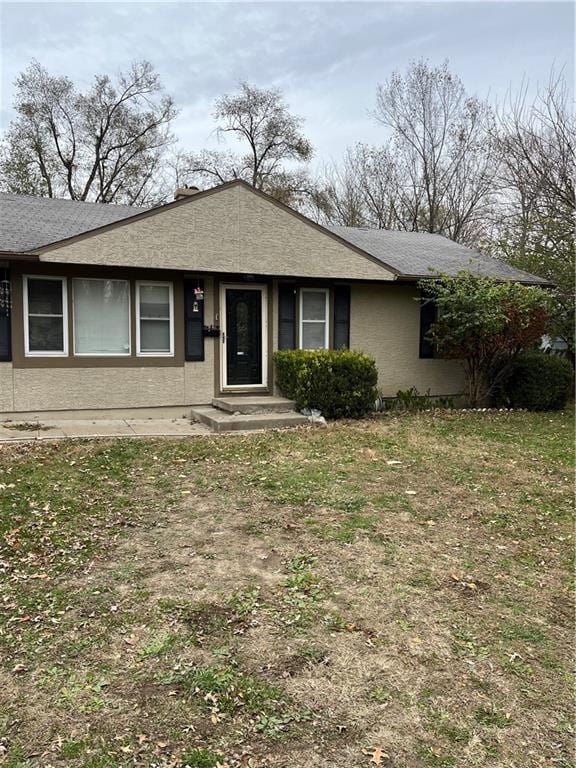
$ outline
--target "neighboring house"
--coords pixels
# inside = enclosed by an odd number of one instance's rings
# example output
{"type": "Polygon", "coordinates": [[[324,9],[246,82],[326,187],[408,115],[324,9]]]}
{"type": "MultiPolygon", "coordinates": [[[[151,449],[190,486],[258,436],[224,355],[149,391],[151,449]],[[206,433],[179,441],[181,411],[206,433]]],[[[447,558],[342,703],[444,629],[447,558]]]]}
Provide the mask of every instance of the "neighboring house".
{"type": "Polygon", "coordinates": [[[430,305],[419,302],[418,279],[440,273],[454,274],[463,269],[482,275],[537,284],[545,282],[437,235],[321,226],[239,180],[202,192],[192,189],[181,190],[173,203],[145,210],[127,207],[2,194],[0,202],[0,413],[8,415],[82,409],[127,409],[208,404],[218,394],[274,391],[273,352],[279,348],[356,348],[376,357],[380,387],[386,397],[411,386],[436,395],[455,395],[463,386],[462,369],[456,361],[436,359],[424,335],[432,319],[430,305]]]}

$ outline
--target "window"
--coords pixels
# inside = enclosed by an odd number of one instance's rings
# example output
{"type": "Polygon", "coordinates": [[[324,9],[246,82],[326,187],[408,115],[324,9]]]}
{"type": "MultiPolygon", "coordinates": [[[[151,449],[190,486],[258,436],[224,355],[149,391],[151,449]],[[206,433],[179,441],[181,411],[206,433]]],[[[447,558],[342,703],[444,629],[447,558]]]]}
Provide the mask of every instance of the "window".
{"type": "Polygon", "coordinates": [[[73,280],[73,304],[74,350],[75,355],[112,356],[130,355],[130,310],[129,283],[125,280],[117,280],[80,278],[73,280]]]}
{"type": "Polygon", "coordinates": [[[302,289],[300,293],[300,349],[328,349],[328,289],[302,289]]]}
{"type": "Polygon", "coordinates": [[[137,354],[143,356],[172,356],[174,352],[173,331],[173,283],[147,282],[140,281],[136,285],[136,300],[137,354]]]}
{"type": "Polygon", "coordinates": [[[432,325],[437,319],[437,306],[433,299],[427,298],[424,294],[421,298],[420,311],[419,351],[419,357],[423,359],[430,359],[435,357],[434,343],[429,337],[429,333],[432,325]]]}
{"type": "Polygon", "coordinates": [[[67,356],[68,352],[67,325],[67,290],[65,278],[24,276],[24,320],[25,354],[29,356],[67,356]]]}

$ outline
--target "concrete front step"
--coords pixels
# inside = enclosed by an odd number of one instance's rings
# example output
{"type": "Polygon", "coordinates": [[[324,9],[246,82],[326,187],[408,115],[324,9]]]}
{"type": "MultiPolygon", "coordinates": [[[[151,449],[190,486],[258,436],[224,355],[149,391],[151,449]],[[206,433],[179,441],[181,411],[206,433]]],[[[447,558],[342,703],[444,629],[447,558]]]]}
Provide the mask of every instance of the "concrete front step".
{"type": "Polygon", "coordinates": [[[223,432],[245,430],[274,429],[301,425],[307,423],[307,418],[296,412],[238,414],[227,412],[211,406],[204,406],[192,408],[192,418],[208,426],[215,432],[223,432]]]}
{"type": "Polygon", "coordinates": [[[236,396],[221,396],[212,400],[212,405],[216,408],[231,413],[249,414],[294,412],[295,408],[294,401],[281,397],[269,395],[238,395],[236,396]]]}

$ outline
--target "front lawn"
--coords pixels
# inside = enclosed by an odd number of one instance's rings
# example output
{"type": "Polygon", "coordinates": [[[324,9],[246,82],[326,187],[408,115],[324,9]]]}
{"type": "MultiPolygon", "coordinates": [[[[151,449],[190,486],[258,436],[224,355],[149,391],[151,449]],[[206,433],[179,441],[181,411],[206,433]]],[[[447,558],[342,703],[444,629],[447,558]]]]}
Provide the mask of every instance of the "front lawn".
{"type": "Polygon", "coordinates": [[[7,767],[54,766],[113,768],[136,766],[347,768],[382,766],[409,768],[572,766],[573,718],[570,670],[573,646],[573,428],[571,414],[477,413],[454,412],[381,418],[315,430],[171,440],[114,440],[6,445],[0,449],[0,763],[7,767]]]}

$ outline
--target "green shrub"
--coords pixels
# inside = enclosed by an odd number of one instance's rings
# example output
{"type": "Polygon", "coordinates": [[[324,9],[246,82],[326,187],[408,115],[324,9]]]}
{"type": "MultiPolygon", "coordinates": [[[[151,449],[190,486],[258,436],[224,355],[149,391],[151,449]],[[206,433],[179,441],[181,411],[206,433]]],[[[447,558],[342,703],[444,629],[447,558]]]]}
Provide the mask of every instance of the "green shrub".
{"type": "Polygon", "coordinates": [[[538,352],[529,352],[519,355],[513,362],[511,372],[504,385],[504,398],[508,405],[515,408],[525,408],[532,411],[561,410],[565,407],[570,394],[573,377],[572,367],[567,359],[548,355],[538,352]]]}
{"type": "Polygon", "coordinates": [[[277,352],[274,357],[277,384],[282,393],[289,398],[295,400],[298,408],[318,409],[327,418],[360,418],[373,409],[376,398],[377,371],[374,359],[368,355],[361,352],[343,349],[338,351],[326,350],[285,350],[277,352]]]}
{"type": "Polygon", "coordinates": [[[414,412],[430,410],[437,408],[444,409],[454,409],[454,402],[453,398],[444,396],[434,396],[430,394],[430,388],[422,395],[415,386],[405,390],[398,390],[394,398],[380,396],[377,409],[382,411],[405,412],[414,412]]]}

